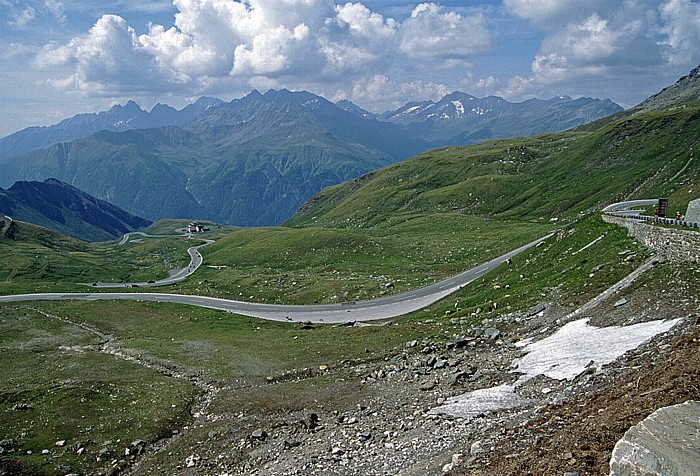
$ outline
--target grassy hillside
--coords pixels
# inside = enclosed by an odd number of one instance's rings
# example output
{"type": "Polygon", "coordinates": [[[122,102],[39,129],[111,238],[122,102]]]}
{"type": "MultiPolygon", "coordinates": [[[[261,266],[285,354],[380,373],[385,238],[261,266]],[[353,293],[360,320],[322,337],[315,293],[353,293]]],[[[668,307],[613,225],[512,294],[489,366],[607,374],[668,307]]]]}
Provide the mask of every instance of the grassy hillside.
{"type": "MultiPolygon", "coordinates": [[[[386,326],[360,327],[317,326],[306,330],[294,324],[262,321],[211,310],[168,304],[129,302],[37,302],[0,305],[0,360],[9,371],[0,385],[0,439],[13,440],[13,451],[4,463],[10,461],[42,474],[55,474],[54,467],[59,463],[84,472],[106,472],[134,441],[140,440],[168,451],[149,453],[145,462],[169,474],[177,474],[187,457],[204,449],[228,466],[240,465],[258,445],[237,445],[238,441],[248,441],[253,430],[262,427],[273,433],[293,416],[311,411],[332,414],[359,407],[375,389],[364,380],[375,368],[393,367],[407,342],[420,342],[415,351],[431,344],[443,348],[457,336],[471,335],[473,324],[529,306],[541,300],[557,299],[565,309],[580,304],[629,273],[648,257],[648,252],[626,235],[625,230],[591,216],[536,247],[435,305],[386,326]],[[66,451],[54,443],[65,439],[66,451]]],[[[320,244],[325,235],[319,230],[308,230],[320,244]]]]}
{"type": "Polygon", "coordinates": [[[297,304],[342,302],[366,299],[430,284],[492,258],[545,234],[552,229],[552,225],[521,222],[511,223],[453,214],[407,216],[391,226],[360,230],[313,227],[298,229],[285,227],[244,229],[234,233],[201,250],[204,257],[204,265],[193,278],[171,287],[174,292],[199,293],[240,300],[297,304]]]}
{"type": "Polygon", "coordinates": [[[167,277],[169,269],[185,267],[189,261],[186,251],[194,242],[178,237],[163,239],[145,239],[125,245],[93,244],[73,239],[47,229],[22,222],[14,221],[7,228],[0,242],[0,254],[3,258],[3,265],[0,269],[0,294],[7,294],[27,292],[74,291],[85,291],[86,287],[75,285],[81,282],[120,282],[141,281],[167,277]]]}
{"type": "Polygon", "coordinates": [[[489,142],[467,147],[451,147],[427,152],[395,165],[366,175],[351,182],[327,189],[313,197],[287,225],[296,226],[366,227],[394,223],[406,215],[448,212],[505,219],[548,221],[553,218],[574,219],[581,214],[617,200],[669,196],[673,207],[684,209],[689,200],[700,197],[700,161],[694,156],[700,140],[700,108],[689,108],[651,112],[621,119],[592,132],[572,132],[489,142]]]}

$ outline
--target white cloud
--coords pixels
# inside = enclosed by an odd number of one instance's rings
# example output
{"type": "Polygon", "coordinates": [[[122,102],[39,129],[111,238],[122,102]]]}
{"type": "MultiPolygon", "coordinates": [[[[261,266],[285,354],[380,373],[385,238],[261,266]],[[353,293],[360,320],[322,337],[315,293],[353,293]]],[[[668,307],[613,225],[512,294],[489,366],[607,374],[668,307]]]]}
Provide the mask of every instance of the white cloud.
{"type": "Polygon", "coordinates": [[[12,27],[21,29],[24,28],[35,19],[36,15],[35,9],[31,6],[27,6],[23,9],[14,11],[11,12],[10,17],[7,23],[12,27]]]}
{"type": "Polygon", "coordinates": [[[352,35],[380,41],[384,41],[393,37],[396,33],[397,24],[395,20],[391,19],[385,21],[381,14],[372,12],[361,3],[345,3],[347,4],[334,7],[337,13],[337,21],[339,25],[347,26],[352,35]]]}
{"type": "Polygon", "coordinates": [[[44,5],[47,11],[61,24],[66,24],[67,18],[64,12],[64,6],[62,2],[58,0],[45,0],[44,5]]]}
{"type": "Polygon", "coordinates": [[[383,75],[375,75],[368,79],[356,82],[352,89],[352,92],[349,99],[354,102],[363,103],[380,103],[384,104],[388,107],[394,108],[402,105],[407,102],[407,98],[421,98],[437,100],[453,91],[448,85],[417,80],[402,82],[394,80],[387,76],[383,75]]]}
{"type": "Polygon", "coordinates": [[[424,3],[417,6],[406,21],[401,26],[402,41],[400,47],[400,51],[410,57],[424,58],[445,57],[464,57],[487,49],[492,46],[493,38],[486,25],[484,17],[480,15],[466,17],[454,12],[445,12],[443,8],[434,3],[424,3]]]}
{"type": "Polygon", "coordinates": [[[281,72],[289,68],[292,56],[296,47],[309,37],[310,31],[306,25],[300,24],[290,31],[282,26],[258,34],[253,38],[251,46],[243,45],[238,45],[234,52],[234,63],[232,74],[248,75],[252,74],[261,75],[281,72]]]}
{"type": "Polygon", "coordinates": [[[124,91],[143,91],[162,87],[159,82],[165,79],[158,70],[153,57],[146,52],[132,28],[128,26],[123,18],[115,15],[103,15],[85,36],[72,39],[68,44],[62,46],[53,44],[46,45],[36,58],[34,63],[38,68],[49,70],[53,67],[73,67],[73,74],[66,77],[47,81],[54,86],[104,94],[120,93],[124,91]]]}
{"type": "Polygon", "coordinates": [[[669,60],[673,63],[687,63],[696,64],[700,58],[700,52],[698,46],[700,42],[700,3],[683,0],[669,0],[660,7],[661,15],[665,23],[663,31],[667,36],[664,44],[670,47],[669,60]]]}
{"type": "MultiPolygon", "coordinates": [[[[397,74],[420,59],[420,67],[435,76],[440,71],[458,71],[467,68],[466,57],[492,46],[493,37],[482,14],[467,15],[455,13],[432,3],[419,4],[403,23],[372,11],[361,3],[334,4],[332,0],[173,0],[176,12],[172,26],[151,24],[147,32],[138,36],[122,17],[104,14],[87,33],[62,44],[47,44],[34,62],[52,76],[50,85],[105,95],[109,90],[124,91],[139,84],[152,91],[202,93],[231,84],[272,85],[297,89],[311,85],[334,92],[341,89],[348,95],[355,84],[366,83],[365,97],[380,98],[372,92],[372,84],[378,85],[376,78],[397,74]],[[332,89],[323,83],[335,82],[332,89]]],[[[397,91],[421,91],[434,96],[434,78],[426,77],[419,81],[405,81],[392,88],[397,91]]],[[[58,15],[61,11],[59,0],[45,0],[58,15]]]]}
{"type": "MultiPolygon", "coordinates": [[[[564,93],[573,95],[582,94],[586,86],[608,81],[623,84],[664,67],[668,55],[667,48],[659,44],[659,38],[662,31],[659,25],[659,2],[651,0],[627,0],[623,2],[602,2],[595,0],[588,2],[529,0],[504,0],[507,9],[541,27],[546,33],[538,51],[531,63],[531,77],[514,76],[499,94],[515,99],[540,95],[564,93]]],[[[672,0],[668,3],[682,3],[688,6],[688,0],[672,0]]],[[[687,28],[681,25],[680,30],[687,32],[687,28]]],[[[697,47],[697,39],[691,43],[697,47]]]]}

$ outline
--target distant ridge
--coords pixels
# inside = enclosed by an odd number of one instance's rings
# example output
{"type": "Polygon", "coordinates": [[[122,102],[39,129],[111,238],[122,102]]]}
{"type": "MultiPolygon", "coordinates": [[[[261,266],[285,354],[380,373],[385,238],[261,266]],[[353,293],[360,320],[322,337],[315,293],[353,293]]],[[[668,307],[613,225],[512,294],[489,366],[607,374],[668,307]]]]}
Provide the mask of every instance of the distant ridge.
{"type": "Polygon", "coordinates": [[[162,104],[156,104],[148,113],[133,101],[129,101],[124,105],[116,105],[108,110],[97,113],[91,113],[81,114],[65,119],[54,125],[41,127],[29,127],[0,139],[0,157],[14,155],[42,149],[58,143],[68,142],[85,137],[103,130],[118,132],[134,129],[150,128],[184,124],[193,120],[204,112],[210,107],[223,103],[221,99],[202,97],[194,103],[187,106],[179,111],[169,106],[162,104]]]}
{"type": "Polygon", "coordinates": [[[461,214],[500,219],[517,219],[538,221],[574,219],[612,202],[652,197],[668,197],[676,211],[684,211],[689,201],[700,196],[700,163],[694,154],[700,132],[700,71],[697,67],[691,74],[640,104],[636,109],[618,113],[576,130],[553,134],[496,140],[467,146],[435,149],[345,183],[324,190],[312,197],[286,225],[290,226],[369,227],[440,213],[461,214]]]}
{"type": "Polygon", "coordinates": [[[23,142],[20,133],[5,138],[5,145],[15,140],[14,150],[27,149],[56,139],[50,134],[69,133],[75,125],[94,120],[101,130],[84,137],[15,155],[0,155],[0,187],[8,187],[18,180],[40,181],[52,177],[75,186],[92,195],[149,219],[188,217],[241,226],[279,225],[291,217],[307,199],[322,189],[354,178],[439,146],[479,142],[489,139],[558,131],[620,109],[614,103],[586,98],[576,99],[561,97],[546,101],[532,100],[517,104],[493,97],[481,100],[462,93],[453,93],[434,105],[425,104],[423,112],[408,120],[383,121],[348,102],[336,104],[309,92],[284,90],[254,91],[245,97],[225,103],[217,100],[201,99],[194,106],[178,111],[163,105],[154,107],[147,115],[133,101],[101,114],[78,116],[41,131],[52,133],[23,142]],[[439,117],[432,115],[439,109],[439,117]]]}
{"type": "MultiPolygon", "coordinates": [[[[7,190],[0,189],[0,215],[5,215],[14,220],[29,222],[84,241],[104,241],[111,240],[128,232],[146,228],[151,222],[121,209],[109,203],[95,198],[67,184],[55,179],[48,179],[43,182],[35,182],[19,181],[7,190]]],[[[10,221],[5,219],[9,227],[10,221]]]]}

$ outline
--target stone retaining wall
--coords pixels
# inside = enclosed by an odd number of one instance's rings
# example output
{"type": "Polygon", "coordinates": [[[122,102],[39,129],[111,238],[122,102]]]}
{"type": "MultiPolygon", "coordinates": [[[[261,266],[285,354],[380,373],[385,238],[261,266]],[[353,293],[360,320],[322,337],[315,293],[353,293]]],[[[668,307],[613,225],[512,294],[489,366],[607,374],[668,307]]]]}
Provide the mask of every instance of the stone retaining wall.
{"type": "Polygon", "coordinates": [[[700,262],[700,232],[667,228],[642,222],[635,221],[616,216],[607,215],[603,215],[603,221],[625,227],[629,230],[630,236],[634,236],[640,243],[665,257],[667,259],[696,262],[700,262]]]}

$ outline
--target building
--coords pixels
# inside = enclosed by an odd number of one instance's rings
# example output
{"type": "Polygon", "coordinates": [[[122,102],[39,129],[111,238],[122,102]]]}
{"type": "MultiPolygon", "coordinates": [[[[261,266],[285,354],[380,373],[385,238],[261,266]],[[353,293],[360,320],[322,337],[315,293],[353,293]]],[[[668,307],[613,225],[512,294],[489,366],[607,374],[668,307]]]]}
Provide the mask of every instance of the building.
{"type": "Polygon", "coordinates": [[[204,225],[200,223],[196,222],[193,222],[188,225],[187,230],[189,233],[193,233],[206,231],[206,229],[204,225]]]}

